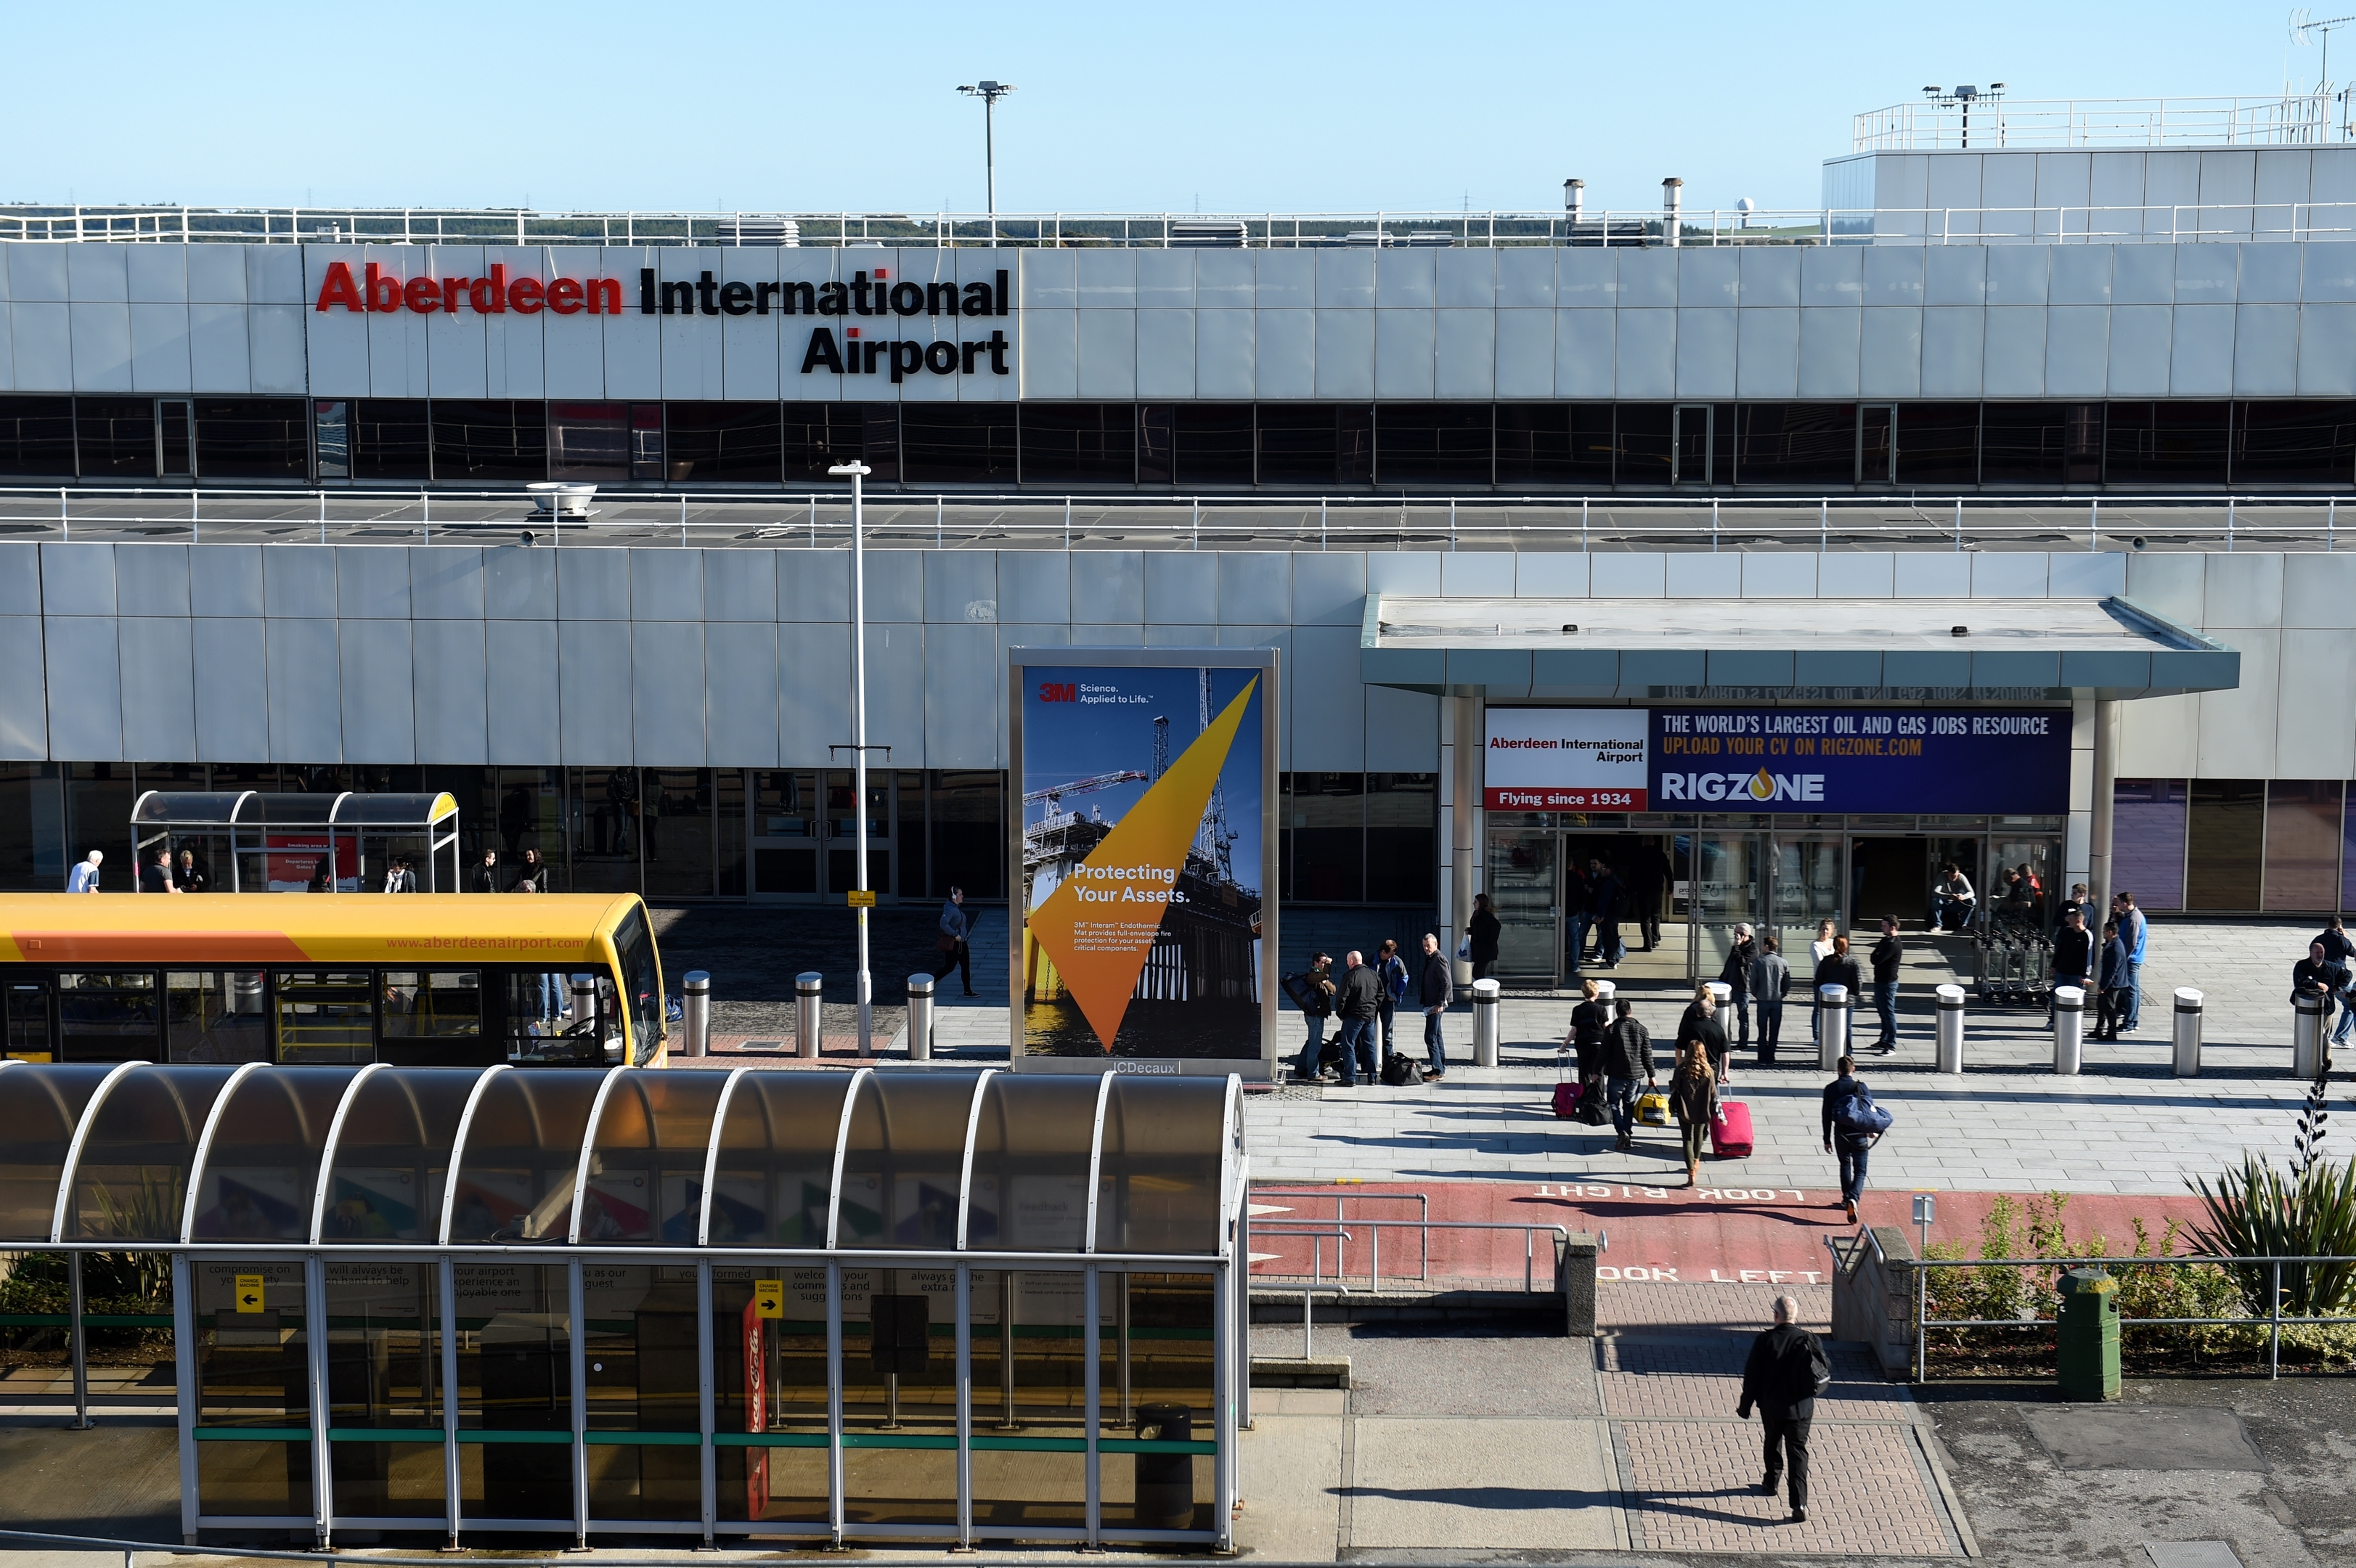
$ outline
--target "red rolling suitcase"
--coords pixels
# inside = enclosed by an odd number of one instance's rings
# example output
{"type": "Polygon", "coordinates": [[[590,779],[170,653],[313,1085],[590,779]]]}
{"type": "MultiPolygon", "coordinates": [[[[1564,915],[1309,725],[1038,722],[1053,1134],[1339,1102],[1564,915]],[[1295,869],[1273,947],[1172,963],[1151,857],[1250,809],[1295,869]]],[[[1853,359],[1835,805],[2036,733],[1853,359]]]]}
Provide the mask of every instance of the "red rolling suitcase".
{"type": "Polygon", "coordinates": [[[1557,1053],[1558,1080],[1553,1090],[1552,1107],[1554,1115],[1560,1119],[1571,1119],[1575,1116],[1583,1086],[1569,1080],[1569,1053],[1560,1049],[1557,1053]]]}
{"type": "Polygon", "coordinates": [[[1711,1143],[1714,1155],[1723,1158],[1746,1157],[1752,1152],[1753,1137],[1751,1115],[1747,1104],[1739,1101],[1720,1100],[1711,1127],[1711,1143]]]}

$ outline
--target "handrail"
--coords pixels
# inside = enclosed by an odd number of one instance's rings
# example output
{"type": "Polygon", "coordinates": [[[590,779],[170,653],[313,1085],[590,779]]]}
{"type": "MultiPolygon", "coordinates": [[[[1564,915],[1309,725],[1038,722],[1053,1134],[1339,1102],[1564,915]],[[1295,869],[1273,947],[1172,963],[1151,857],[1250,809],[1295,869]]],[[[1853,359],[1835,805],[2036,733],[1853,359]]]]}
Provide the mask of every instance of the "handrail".
{"type": "MultiPolygon", "coordinates": [[[[1524,1233],[1525,1244],[1525,1293],[1534,1291],[1534,1232],[1550,1231],[1558,1242],[1568,1245],[1569,1227],[1558,1222],[1523,1222],[1358,1220],[1350,1221],[1353,1227],[1374,1231],[1377,1236],[1382,1229],[1414,1229],[1423,1232],[1438,1230],[1489,1231],[1524,1233]]],[[[1255,1234],[1316,1235],[1330,1233],[1273,1229],[1289,1223],[1273,1216],[1254,1221],[1255,1234]]],[[[1370,1253],[1369,1290],[1379,1295],[1379,1243],[1370,1253]]],[[[1344,1267],[1337,1246],[1337,1272],[1344,1267]]],[[[1323,1223],[1312,1221],[1290,1221],[1293,1225],[1323,1223]]],[[[1603,1235],[1602,1245],[1608,1249],[1608,1234],[1603,1235]]],[[[1428,1259],[1429,1244],[1427,1233],[1424,1249],[1428,1259]]]]}
{"type": "MultiPolygon", "coordinates": [[[[1352,1200],[1371,1201],[1415,1201],[1419,1206],[1419,1218],[1429,1220],[1430,1194],[1423,1192],[1353,1192],[1329,1186],[1312,1188],[1259,1187],[1252,1189],[1253,1197],[1332,1198],[1336,1204],[1335,1224],[1348,1223],[1344,1211],[1344,1203],[1352,1200]]],[[[1428,1280],[1429,1245],[1420,1250],[1417,1280],[1428,1280]]],[[[1378,1228],[1375,1233],[1373,1244],[1378,1263],[1380,1232],[1378,1228]]]]}

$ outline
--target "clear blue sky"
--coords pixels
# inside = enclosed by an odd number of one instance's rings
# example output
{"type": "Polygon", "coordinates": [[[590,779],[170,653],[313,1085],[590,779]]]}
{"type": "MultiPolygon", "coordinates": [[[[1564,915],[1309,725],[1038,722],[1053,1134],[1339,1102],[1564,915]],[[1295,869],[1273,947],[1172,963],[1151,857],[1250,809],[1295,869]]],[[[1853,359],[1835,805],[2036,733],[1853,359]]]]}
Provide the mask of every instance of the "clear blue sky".
{"type": "MultiPolygon", "coordinates": [[[[1556,207],[1567,175],[1587,179],[1590,206],[1655,207],[1663,176],[1684,176],[1687,206],[1814,207],[1823,157],[1847,151],[1852,113],[1914,97],[1922,84],[2007,80],[2015,98],[2262,94],[2318,76],[2319,50],[2288,48],[2283,5],[2146,0],[2139,4],[687,4],[167,5],[134,2],[106,6],[16,5],[5,13],[13,70],[0,109],[0,200],[251,205],[325,204],[980,211],[983,201],[980,107],[952,90],[986,76],[1019,84],[997,117],[1001,210],[1337,210],[1556,207]]],[[[2356,78],[2356,27],[2331,48],[2333,75],[2356,78]]]]}

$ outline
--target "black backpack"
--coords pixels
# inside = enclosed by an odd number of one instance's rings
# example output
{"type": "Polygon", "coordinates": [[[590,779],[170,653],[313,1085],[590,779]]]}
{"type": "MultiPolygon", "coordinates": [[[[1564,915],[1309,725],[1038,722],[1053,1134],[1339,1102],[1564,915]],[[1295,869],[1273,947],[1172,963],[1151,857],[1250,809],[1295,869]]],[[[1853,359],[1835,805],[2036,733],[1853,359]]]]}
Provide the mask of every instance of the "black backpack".
{"type": "Polygon", "coordinates": [[[1379,1075],[1382,1083],[1387,1086],[1404,1086],[1414,1082],[1416,1077],[1415,1069],[1408,1057],[1403,1053],[1394,1051],[1387,1054],[1382,1063],[1379,1075]]]}
{"type": "Polygon", "coordinates": [[[1828,1360],[1820,1343],[1814,1335],[1803,1333],[1801,1341],[1805,1349],[1805,1360],[1794,1370],[1792,1377],[1793,1383],[1803,1385],[1790,1390],[1790,1398],[1793,1403],[1822,1396],[1830,1386],[1832,1377],[1828,1360]]]}

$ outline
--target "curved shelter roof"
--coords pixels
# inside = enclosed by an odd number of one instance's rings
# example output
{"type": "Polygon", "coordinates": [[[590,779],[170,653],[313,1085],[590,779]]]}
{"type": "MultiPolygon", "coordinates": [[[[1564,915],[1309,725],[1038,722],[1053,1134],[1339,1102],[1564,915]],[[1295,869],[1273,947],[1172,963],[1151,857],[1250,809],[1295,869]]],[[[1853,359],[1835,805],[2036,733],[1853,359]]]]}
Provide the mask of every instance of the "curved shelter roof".
{"type": "Polygon", "coordinates": [[[168,792],[150,790],[140,795],[131,815],[134,827],[202,828],[335,827],[339,828],[389,830],[428,828],[456,816],[460,808],[450,793],[383,794],[374,793],[168,792]]]}
{"type": "Polygon", "coordinates": [[[1240,1085],[1234,1078],[1019,1076],[994,1070],[894,1073],[738,1069],[725,1074],[646,1069],[336,1067],[125,1063],[120,1066],[0,1063],[0,1246],[102,1240],[195,1244],[553,1247],[1222,1255],[1242,1160],[1240,1085]]]}

